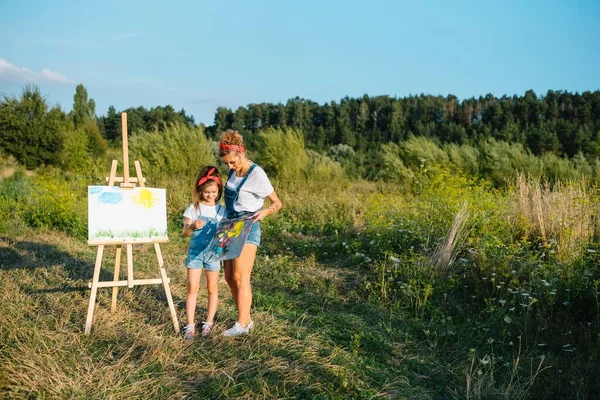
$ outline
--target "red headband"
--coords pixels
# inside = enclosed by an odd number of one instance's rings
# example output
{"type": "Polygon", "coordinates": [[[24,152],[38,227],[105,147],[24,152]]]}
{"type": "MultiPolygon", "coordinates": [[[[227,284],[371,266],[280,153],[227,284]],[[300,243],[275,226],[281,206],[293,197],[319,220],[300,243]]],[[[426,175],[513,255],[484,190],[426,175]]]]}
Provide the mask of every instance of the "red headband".
{"type": "Polygon", "coordinates": [[[216,182],[218,186],[221,186],[221,179],[217,176],[210,175],[215,171],[214,167],[208,171],[206,175],[199,180],[197,186],[200,186],[205,183],[209,180],[212,180],[216,182]]]}
{"type": "Polygon", "coordinates": [[[232,150],[238,152],[244,152],[244,146],[242,145],[235,145],[219,143],[219,149],[222,150],[232,150]]]}

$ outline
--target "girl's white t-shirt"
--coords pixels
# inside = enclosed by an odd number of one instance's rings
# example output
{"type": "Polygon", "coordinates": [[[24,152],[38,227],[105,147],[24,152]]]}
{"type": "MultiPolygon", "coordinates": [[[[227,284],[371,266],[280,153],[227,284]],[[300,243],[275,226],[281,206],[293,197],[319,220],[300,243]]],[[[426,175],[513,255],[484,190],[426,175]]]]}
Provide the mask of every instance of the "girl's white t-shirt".
{"type": "MultiPolygon", "coordinates": [[[[263,208],[264,203],[264,199],[274,191],[274,189],[268,177],[265,172],[260,166],[257,165],[250,173],[247,179],[240,190],[238,198],[234,204],[234,210],[239,212],[242,211],[255,212],[263,208]]],[[[227,182],[227,187],[230,189],[235,190],[242,181],[244,177],[237,177],[234,172],[227,182]]]]}
{"type": "Polygon", "coordinates": [[[215,218],[219,221],[224,218],[226,209],[225,207],[220,205],[210,206],[200,203],[198,209],[195,208],[194,204],[190,204],[190,205],[185,211],[183,215],[188,218],[192,220],[192,222],[198,219],[202,216],[210,218],[215,218]]]}

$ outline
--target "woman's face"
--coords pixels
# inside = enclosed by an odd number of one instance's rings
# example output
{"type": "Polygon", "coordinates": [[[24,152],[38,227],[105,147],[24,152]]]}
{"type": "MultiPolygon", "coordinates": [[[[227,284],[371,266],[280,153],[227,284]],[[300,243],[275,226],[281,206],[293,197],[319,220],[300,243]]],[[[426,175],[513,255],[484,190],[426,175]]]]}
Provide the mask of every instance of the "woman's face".
{"type": "Polygon", "coordinates": [[[231,152],[219,158],[227,165],[229,169],[233,170],[236,172],[240,172],[242,168],[244,159],[244,153],[231,152]]]}

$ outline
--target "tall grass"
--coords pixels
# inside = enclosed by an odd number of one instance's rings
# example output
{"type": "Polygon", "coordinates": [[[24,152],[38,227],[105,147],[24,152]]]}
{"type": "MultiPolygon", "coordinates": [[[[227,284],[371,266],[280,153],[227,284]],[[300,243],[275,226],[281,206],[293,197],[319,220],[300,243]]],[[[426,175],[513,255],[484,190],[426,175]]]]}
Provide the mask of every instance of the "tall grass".
{"type": "Polygon", "coordinates": [[[571,257],[577,257],[586,247],[589,243],[598,238],[600,223],[598,216],[600,212],[599,204],[591,188],[585,179],[566,183],[557,182],[553,185],[547,182],[543,182],[538,178],[526,178],[523,174],[519,174],[515,181],[511,196],[512,213],[523,238],[530,240],[540,239],[544,245],[554,244],[560,260],[565,261],[571,257]]]}

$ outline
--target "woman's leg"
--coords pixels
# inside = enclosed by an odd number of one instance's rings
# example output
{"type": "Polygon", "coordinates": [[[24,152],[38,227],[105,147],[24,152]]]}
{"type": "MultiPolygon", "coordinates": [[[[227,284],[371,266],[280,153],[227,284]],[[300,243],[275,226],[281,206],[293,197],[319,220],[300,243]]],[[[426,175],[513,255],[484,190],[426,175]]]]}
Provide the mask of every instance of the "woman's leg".
{"type": "Polygon", "coordinates": [[[206,322],[210,323],[214,322],[214,317],[216,312],[218,301],[218,287],[219,271],[210,271],[206,270],[205,272],[207,284],[208,300],[207,313],[206,322]]]}
{"type": "Polygon", "coordinates": [[[200,278],[202,270],[199,267],[198,269],[192,268],[187,268],[188,287],[186,301],[186,308],[187,324],[191,325],[195,323],[195,312],[197,297],[198,290],[199,288],[200,278]]]}
{"type": "Polygon", "coordinates": [[[254,244],[245,244],[239,257],[233,261],[233,280],[237,289],[236,302],[238,309],[238,322],[244,327],[248,325],[251,321],[250,312],[252,301],[252,293],[250,281],[250,278],[254,263],[258,246],[254,244]]]}
{"type": "Polygon", "coordinates": [[[234,260],[225,260],[223,263],[224,275],[225,279],[229,286],[235,303],[237,308],[238,305],[237,294],[238,291],[236,282],[234,279],[234,260]]]}

